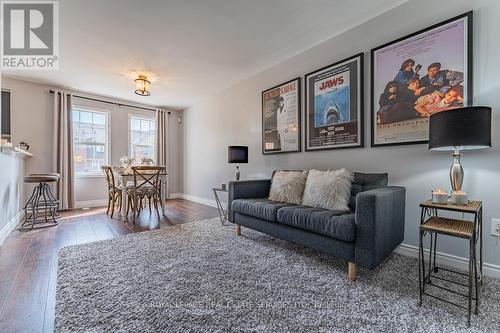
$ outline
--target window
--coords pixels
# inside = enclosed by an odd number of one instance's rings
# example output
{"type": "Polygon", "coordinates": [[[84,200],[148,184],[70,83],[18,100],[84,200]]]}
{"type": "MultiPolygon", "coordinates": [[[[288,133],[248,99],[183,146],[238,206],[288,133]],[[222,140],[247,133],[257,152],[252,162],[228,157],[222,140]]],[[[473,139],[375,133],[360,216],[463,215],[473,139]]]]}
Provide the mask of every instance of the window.
{"type": "Polygon", "coordinates": [[[142,157],[148,157],[155,160],[155,119],[153,118],[140,117],[131,115],[129,118],[129,146],[130,157],[134,158],[134,164],[141,164],[142,157]]]}
{"type": "Polygon", "coordinates": [[[84,175],[85,174],[101,174],[100,167],[108,164],[108,113],[75,108],[73,110],[73,150],[74,170],[76,174],[84,175]]]}

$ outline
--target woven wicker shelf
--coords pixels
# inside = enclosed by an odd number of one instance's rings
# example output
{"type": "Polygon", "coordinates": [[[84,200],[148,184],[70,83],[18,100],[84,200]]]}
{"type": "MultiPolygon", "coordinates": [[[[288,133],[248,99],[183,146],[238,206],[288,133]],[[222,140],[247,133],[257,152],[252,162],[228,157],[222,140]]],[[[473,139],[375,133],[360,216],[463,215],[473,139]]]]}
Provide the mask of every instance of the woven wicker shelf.
{"type": "Polygon", "coordinates": [[[467,204],[461,205],[454,204],[450,202],[446,204],[441,204],[433,203],[432,200],[428,200],[420,204],[420,207],[425,207],[449,210],[460,212],[473,213],[477,213],[480,209],[482,205],[482,201],[478,201],[470,200],[467,204]]]}
{"type": "Polygon", "coordinates": [[[451,236],[468,239],[472,238],[474,229],[474,223],[470,221],[451,219],[450,218],[438,217],[433,216],[428,219],[425,223],[420,226],[420,229],[424,231],[434,232],[451,236]]]}

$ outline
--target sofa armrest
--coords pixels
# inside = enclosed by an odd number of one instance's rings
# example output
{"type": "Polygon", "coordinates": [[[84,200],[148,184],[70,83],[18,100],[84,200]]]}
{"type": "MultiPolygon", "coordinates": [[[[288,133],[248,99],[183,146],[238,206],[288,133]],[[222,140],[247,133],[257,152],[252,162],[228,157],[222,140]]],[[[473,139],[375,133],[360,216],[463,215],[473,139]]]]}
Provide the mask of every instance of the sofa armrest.
{"type": "Polygon", "coordinates": [[[356,264],[372,269],[376,267],[382,261],[403,241],[404,236],[405,214],[405,187],[388,186],[368,191],[359,193],[356,198],[355,222],[356,226],[355,253],[355,260],[356,264]]]}
{"type": "Polygon", "coordinates": [[[271,183],[271,179],[264,179],[262,180],[255,180],[233,181],[229,182],[228,205],[229,221],[233,222],[233,213],[231,205],[232,201],[236,199],[255,198],[268,198],[271,183]]]}

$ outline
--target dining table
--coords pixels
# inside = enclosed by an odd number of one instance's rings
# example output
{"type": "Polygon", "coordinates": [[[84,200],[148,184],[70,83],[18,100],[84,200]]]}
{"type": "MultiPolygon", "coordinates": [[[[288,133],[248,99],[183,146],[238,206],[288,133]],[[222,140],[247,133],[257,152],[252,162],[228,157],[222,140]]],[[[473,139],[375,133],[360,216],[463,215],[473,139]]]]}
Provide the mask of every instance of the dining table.
{"type": "MultiPolygon", "coordinates": [[[[120,213],[121,215],[122,221],[126,222],[128,220],[127,213],[127,203],[128,198],[126,188],[127,184],[134,181],[134,175],[132,169],[129,167],[113,167],[113,172],[118,182],[118,184],[122,184],[122,194],[121,209],[120,213]]],[[[161,172],[159,175],[160,186],[161,196],[162,200],[166,200],[168,195],[168,172],[161,172]]],[[[167,216],[165,214],[164,203],[161,206],[163,216],[167,216]]]]}

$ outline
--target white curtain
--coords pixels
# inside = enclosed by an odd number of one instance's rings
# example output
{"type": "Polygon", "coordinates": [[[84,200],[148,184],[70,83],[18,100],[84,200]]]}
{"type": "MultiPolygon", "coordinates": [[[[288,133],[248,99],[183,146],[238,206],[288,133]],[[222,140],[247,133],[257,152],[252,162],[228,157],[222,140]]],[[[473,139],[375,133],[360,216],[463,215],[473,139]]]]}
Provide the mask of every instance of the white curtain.
{"type": "MultiPolygon", "coordinates": [[[[161,166],[165,166],[167,174],[169,173],[168,162],[168,123],[169,119],[167,110],[157,109],[156,114],[156,139],[155,150],[156,164],[161,166]]],[[[167,175],[166,194],[166,198],[169,198],[168,175],[167,175]]]]}
{"type": "Polygon", "coordinates": [[[73,166],[72,137],[72,95],[66,91],[62,90],[55,90],[54,95],[54,127],[53,125],[54,135],[53,145],[54,151],[54,159],[53,163],[55,167],[55,172],[60,173],[60,179],[57,185],[56,196],[59,201],[59,209],[71,209],[75,207],[74,183],[73,166]]]}

